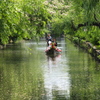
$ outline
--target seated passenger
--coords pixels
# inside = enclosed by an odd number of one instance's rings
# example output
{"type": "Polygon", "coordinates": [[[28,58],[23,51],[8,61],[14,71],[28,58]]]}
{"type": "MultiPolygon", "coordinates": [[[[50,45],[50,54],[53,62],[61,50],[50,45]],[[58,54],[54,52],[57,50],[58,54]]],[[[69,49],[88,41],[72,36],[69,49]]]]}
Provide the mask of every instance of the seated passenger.
{"type": "Polygon", "coordinates": [[[52,41],[54,44],[54,46],[58,46],[57,45],[56,39],[53,39],[52,41]]]}

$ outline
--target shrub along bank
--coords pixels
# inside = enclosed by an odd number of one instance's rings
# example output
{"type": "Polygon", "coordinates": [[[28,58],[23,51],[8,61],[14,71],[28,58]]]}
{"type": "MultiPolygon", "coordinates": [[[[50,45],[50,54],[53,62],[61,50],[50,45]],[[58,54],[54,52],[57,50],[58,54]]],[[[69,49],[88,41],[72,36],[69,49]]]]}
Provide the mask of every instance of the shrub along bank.
{"type": "Polygon", "coordinates": [[[90,55],[91,53],[91,57],[92,55],[96,60],[100,61],[100,45],[96,46],[94,45],[90,42],[83,39],[81,39],[78,37],[74,37],[67,35],[66,37],[69,39],[81,48],[85,49],[90,55]]]}

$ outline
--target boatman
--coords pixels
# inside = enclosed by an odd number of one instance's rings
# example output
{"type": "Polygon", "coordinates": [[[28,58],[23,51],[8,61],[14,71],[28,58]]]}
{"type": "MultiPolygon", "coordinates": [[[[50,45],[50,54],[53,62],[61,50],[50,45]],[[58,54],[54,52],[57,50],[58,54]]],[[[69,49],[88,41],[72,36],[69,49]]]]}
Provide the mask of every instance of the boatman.
{"type": "Polygon", "coordinates": [[[49,41],[52,41],[52,38],[50,34],[48,34],[46,40],[47,40],[47,44],[49,47],[49,41]]]}

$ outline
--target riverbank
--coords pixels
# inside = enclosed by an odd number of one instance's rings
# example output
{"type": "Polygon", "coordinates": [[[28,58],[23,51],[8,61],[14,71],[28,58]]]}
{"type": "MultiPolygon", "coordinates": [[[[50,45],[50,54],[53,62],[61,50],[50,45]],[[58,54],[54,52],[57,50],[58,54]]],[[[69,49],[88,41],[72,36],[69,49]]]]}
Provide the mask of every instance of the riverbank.
{"type": "Polygon", "coordinates": [[[98,61],[100,62],[100,47],[98,46],[93,45],[93,44],[88,41],[81,39],[77,37],[66,36],[66,38],[70,39],[74,44],[85,50],[93,57],[98,61]]]}
{"type": "Polygon", "coordinates": [[[24,43],[26,41],[24,40],[18,40],[20,41],[12,42],[8,42],[10,43],[3,45],[4,44],[0,44],[0,50],[1,50],[8,47],[16,44],[17,42],[17,44],[20,43],[24,43]]]}
{"type": "Polygon", "coordinates": [[[3,49],[4,48],[3,45],[0,45],[0,49],[3,49]]]}

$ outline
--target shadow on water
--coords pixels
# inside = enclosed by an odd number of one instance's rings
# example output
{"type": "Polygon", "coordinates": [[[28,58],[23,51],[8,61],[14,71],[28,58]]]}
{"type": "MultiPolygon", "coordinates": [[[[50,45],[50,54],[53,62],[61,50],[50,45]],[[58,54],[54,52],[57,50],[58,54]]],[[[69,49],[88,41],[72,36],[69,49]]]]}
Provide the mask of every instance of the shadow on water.
{"type": "Polygon", "coordinates": [[[52,55],[47,54],[46,53],[47,57],[48,62],[50,58],[52,61],[56,61],[57,58],[61,57],[61,53],[56,53],[58,54],[54,55],[50,54],[52,55]]]}

